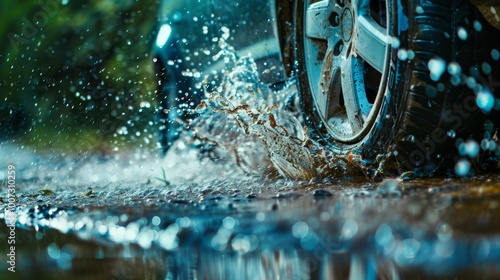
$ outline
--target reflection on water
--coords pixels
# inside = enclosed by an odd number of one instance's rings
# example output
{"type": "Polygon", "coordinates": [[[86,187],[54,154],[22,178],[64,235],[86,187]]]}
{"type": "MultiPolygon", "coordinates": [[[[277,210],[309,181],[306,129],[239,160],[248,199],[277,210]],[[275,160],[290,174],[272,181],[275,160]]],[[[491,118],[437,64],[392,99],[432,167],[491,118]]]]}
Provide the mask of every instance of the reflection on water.
{"type": "MultiPolygon", "coordinates": [[[[41,187],[28,183],[20,184],[20,207],[18,211],[19,277],[36,268],[50,280],[62,275],[80,275],[80,279],[328,279],[345,279],[387,279],[460,276],[461,280],[473,276],[494,279],[500,276],[500,189],[497,176],[465,180],[429,179],[406,182],[389,180],[379,183],[345,181],[338,184],[319,184],[276,182],[267,188],[257,181],[246,181],[244,188],[235,181],[223,190],[192,184],[191,191],[175,191],[177,185],[166,191],[163,186],[150,186],[147,195],[136,190],[138,184],[129,184],[121,187],[111,184],[87,196],[74,195],[74,191],[38,197],[38,206],[32,207],[30,194],[41,187]]],[[[1,226],[1,236],[7,235],[7,227],[1,226]]],[[[6,267],[3,263],[1,276],[5,276],[6,267]]]]}

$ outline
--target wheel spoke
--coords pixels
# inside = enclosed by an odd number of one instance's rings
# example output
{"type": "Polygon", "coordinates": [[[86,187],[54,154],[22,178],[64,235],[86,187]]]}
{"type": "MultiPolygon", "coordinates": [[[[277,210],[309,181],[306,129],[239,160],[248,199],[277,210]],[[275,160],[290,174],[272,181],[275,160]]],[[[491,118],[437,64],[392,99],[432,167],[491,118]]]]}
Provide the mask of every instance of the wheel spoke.
{"type": "Polygon", "coordinates": [[[381,73],[384,68],[386,54],[389,43],[389,37],[386,30],[378,25],[371,17],[362,14],[357,16],[356,23],[356,30],[357,36],[355,45],[356,53],[360,55],[363,59],[375,69],[381,73]]]}
{"type": "Polygon", "coordinates": [[[307,8],[306,23],[305,21],[306,36],[310,38],[322,39],[327,40],[332,37],[333,33],[333,28],[329,22],[329,18],[333,9],[328,0],[324,0],[312,4],[307,8]]]}
{"type": "Polygon", "coordinates": [[[353,135],[358,132],[363,128],[363,121],[368,115],[371,109],[371,105],[366,98],[366,92],[364,87],[363,70],[362,62],[359,58],[349,55],[342,66],[341,82],[344,101],[347,117],[351,126],[353,135]]]}
{"type": "Polygon", "coordinates": [[[381,2],[378,7],[370,0],[311,0],[304,3],[302,30],[300,39],[304,40],[304,51],[307,80],[313,103],[328,131],[337,141],[353,143],[360,140],[366,135],[377,116],[375,110],[379,111],[382,91],[377,91],[377,81],[383,79],[388,57],[391,41],[388,31],[384,26],[390,26],[388,22],[391,18],[384,13],[388,4],[381,2]],[[380,11],[380,18],[371,18],[380,11]]]}
{"type": "Polygon", "coordinates": [[[334,54],[333,49],[328,49],[327,53],[321,67],[318,84],[318,89],[315,94],[316,94],[315,100],[317,101],[317,106],[319,110],[322,117],[327,120],[332,113],[339,107],[339,98],[341,89],[339,68],[337,64],[338,59],[334,54]]]}

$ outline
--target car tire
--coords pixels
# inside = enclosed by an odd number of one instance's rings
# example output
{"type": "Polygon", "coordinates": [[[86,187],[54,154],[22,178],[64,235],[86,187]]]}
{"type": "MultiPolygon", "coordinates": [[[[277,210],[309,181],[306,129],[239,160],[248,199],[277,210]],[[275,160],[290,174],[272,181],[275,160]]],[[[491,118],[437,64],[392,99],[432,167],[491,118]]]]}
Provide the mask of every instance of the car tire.
{"type": "Polygon", "coordinates": [[[396,163],[394,172],[414,171],[419,176],[428,176],[454,166],[458,156],[468,157],[467,161],[473,161],[478,155],[474,153],[456,153],[460,144],[473,139],[478,143],[485,137],[491,137],[494,127],[485,126],[485,113],[491,110],[492,85],[487,82],[493,71],[498,71],[498,61],[492,55],[493,33],[499,33],[492,28],[468,1],[434,0],[421,1],[407,0],[359,0],[299,1],[294,6],[296,72],[304,110],[314,137],[333,151],[342,154],[353,152],[360,154],[368,164],[377,164],[376,159],[392,158],[396,163]],[[477,107],[480,94],[486,95],[488,104],[477,107]]]}

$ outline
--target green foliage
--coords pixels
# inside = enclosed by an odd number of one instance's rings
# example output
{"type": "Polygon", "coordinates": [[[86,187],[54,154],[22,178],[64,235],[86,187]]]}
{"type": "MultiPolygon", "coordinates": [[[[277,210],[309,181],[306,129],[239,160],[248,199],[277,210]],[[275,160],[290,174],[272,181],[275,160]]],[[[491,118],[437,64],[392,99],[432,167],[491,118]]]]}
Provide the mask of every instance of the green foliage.
{"type": "Polygon", "coordinates": [[[155,85],[150,53],[153,27],[156,20],[157,0],[134,1],[98,0],[93,1],[73,0],[39,0],[21,1],[5,0],[0,3],[1,16],[0,23],[0,35],[5,43],[0,46],[0,110],[2,134],[26,144],[51,143],[50,148],[65,149],[69,146],[81,146],[79,150],[92,149],[107,149],[111,146],[121,145],[142,139],[116,134],[118,128],[126,126],[130,135],[154,134],[154,127],[146,126],[153,120],[154,106],[141,109],[141,102],[148,102],[153,105],[155,85]],[[98,140],[89,145],[82,136],[97,135],[98,140]]]}

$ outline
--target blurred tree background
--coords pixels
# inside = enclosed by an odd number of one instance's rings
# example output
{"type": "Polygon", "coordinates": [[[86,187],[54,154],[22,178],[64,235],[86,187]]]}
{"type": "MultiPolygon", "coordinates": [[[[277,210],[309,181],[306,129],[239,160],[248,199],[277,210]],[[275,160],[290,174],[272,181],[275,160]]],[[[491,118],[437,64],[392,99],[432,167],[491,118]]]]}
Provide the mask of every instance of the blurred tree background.
{"type": "Polygon", "coordinates": [[[0,141],[10,140],[19,145],[31,146],[40,151],[58,151],[78,154],[99,151],[104,154],[133,146],[154,147],[156,142],[155,109],[155,85],[151,54],[151,46],[158,5],[158,0],[8,0],[1,0],[0,34],[3,43],[0,48],[0,141]]]}

